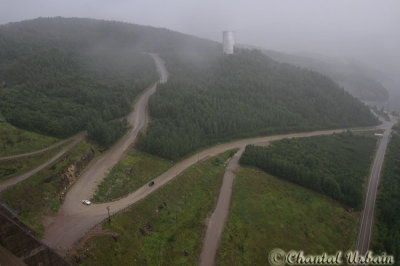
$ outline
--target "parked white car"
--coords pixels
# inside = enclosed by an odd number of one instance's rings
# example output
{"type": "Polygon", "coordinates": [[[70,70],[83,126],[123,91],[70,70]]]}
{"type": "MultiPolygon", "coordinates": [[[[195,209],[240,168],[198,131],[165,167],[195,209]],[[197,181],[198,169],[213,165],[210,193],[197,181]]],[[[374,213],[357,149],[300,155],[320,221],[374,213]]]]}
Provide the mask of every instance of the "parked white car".
{"type": "Polygon", "coordinates": [[[91,203],[91,201],[87,200],[82,200],[82,202],[81,200],[82,204],[86,205],[90,205],[91,203]]]}

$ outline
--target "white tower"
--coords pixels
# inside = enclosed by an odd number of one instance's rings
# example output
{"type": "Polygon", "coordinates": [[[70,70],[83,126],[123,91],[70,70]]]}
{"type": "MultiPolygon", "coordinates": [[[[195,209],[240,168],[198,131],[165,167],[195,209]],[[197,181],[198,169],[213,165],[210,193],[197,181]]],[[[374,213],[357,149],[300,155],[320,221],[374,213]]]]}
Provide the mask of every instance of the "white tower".
{"type": "Polygon", "coordinates": [[[226,54],[233,54],[234,52],[234,39],[233,32],[231,31],[224,31],[223,34],[223,53],[226,54]]]}

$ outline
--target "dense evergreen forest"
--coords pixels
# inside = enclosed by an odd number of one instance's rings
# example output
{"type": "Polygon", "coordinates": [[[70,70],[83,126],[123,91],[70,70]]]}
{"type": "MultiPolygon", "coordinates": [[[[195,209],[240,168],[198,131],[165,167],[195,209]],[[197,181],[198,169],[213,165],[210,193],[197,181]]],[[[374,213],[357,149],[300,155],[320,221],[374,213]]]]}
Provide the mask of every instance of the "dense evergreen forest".
{"type": "Polygon", "coordinates": [[[359,209],[363,199],[363,186],[369,171],[372,158],[376,143],[376,138],[372,136],[354,134],[349,132],[327,136],[320,136],[305,138],[286,139],[274,142],[269,147],[247,146],[240,160],[241,164],[259,167],[269,173],[327,195],[347,205],[359,209]]]}
{"type": "Polygon", "coordinates": [[[365,106],[326,77],[315,72],[285,64],[278,63],[255,50],[238,50],[232,56],[223,56],[219,54],[178,56],[170,54],[163,54],[170,74],[169,82],[161,86],[150,100],[150,113],[152,120],[145,136],[140,139],[139,146],[146,151],[166,158],[175,159],[187,154],[199,147],[234,138],[273,134],[296,131],[304,131],[318,129],[374,125],[376,120],[365,106]]]}
{"type": "Polygon", "coordinates": [[[385,252],[390,255],[394,255],[396,264],[400,261],[400,178],[400,125],[398,124],[394,129],[385,158],[385,162],[384,166],[376,204],[376,211],[374,232],[372,244],[373,250],[376,252],[385,252]]]}
{"type": "Polygon", "coordinates": [[[0,111],[9,122],[18,127],[57,137],[67,137],[87,128],[89,137],[107,146],[111,144],[125,132],[126,122],[122,119],[131,109],[135,96],[158,79],[154,63],[145,52],[159,52],[165,50],[173,51],[180,48],[183,44],[190,44],[193,49],[205,50],[215,47],[214,43],[166,30],[123,23],[86,19],[40,18],[33,20],[8,24],[0,26],[0,111]]]}
{"type": "Polygon", "coordinates": [[[152,119],[146,135],[142,136],[139,145],[143,150],[169,158],[176,159],[200,147],[234,138],[294,131],[327,128],[370,125],[378,123],[366,107],[340,88],[329,79],[317,73],[277,62],[256,51],[237,50],[234,56],[222,56],[220,44],[206,40],[167,30],[119,22],[70,18],[41,18],[33,20],[0,25],[0,111],[9,122],[19,127],[54,136],[65,137],[87,128],[91,138],[108,145],[121,135],[125,128],[123,117],[128,113],[137,94],[157,79],[153,62],[145,53],[156,52],[166,61],[168,70],[171,74],[169,83],[161,86],[150,102],[150,112],[152,119]]]}
{"type": "Polygon", "coordinates": [[[125,132],[126,122],[122,118],[131,110],[134,97],[157,79],[154,63],[148,55],[117,47],[113,44],[98,44],[96,40],[86,43],[78,36],[72,34],[67,39],[61,38],[55,33],[54,37],[48,37],[49,32],[45,31],[42,27],[46,25],[40,20],[26,23],[27,29],[18,24],[11,24],[0,27],[0,80],[3,84],[0,90],[0,110],[7,120],[18,127],[58,137],[65,137],[83,130],[87,129],[90,137],[107,146],[116,140],[125,132]]]}

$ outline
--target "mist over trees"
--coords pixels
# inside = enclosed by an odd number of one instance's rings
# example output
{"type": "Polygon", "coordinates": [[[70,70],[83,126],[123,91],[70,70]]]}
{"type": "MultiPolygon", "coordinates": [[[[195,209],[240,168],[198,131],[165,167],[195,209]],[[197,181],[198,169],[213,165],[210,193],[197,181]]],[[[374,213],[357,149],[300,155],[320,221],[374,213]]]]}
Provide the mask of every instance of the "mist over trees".
{"type": "Polygon", "coordinates": [[[375,125],[377,121],[371,114],[368,108],[335,84],[330,79],[315,72],[277,62],[254,50],[237,50],[233,56],[189,55],[185,57],[168,54],[164,55],[170,75],[169,82],[160,86],[150,101],[149,108],[152,119],[146,133],[139,141],[139,147],[148,152],[172,159],[176,159],[189,153],[199,147],[235,138],[328,128],[375,125]]]}
{"type": "MultiPolygon", "coordinates": [[[[88,40],[83,26],[82,32],[78,30],[82,22],[73,20],[51,19],[40,19],[33,21],[7,25],[0,27],[0,80],[7,84],[0,89],[0,110],[8,122],[19,127],[41,133],[59,137],[66,137],[83,130],[88,130],[89,137],[107,146],[111,144],[125,132],[126,121],[121,119],[131,111],[133,101],[137,94],[157,80],[158,76],[153,62],[150,56],[116,44],[103,42],[99,37],[88,40]]],[[[109,34],[113,34],[113,29],[100,28],[94,33],[104,38],[109,34]]],[[[97,22],[91,21],[88,26],[97,22]]]]}
{"type": "Polygon", "coordinates": [[[60,137],[65,137],[87,128],[91,138],[108,145],[124,133],[123,118],[131,109],[134,98],[142,90],[158,79],[153,62],[146,52],[157,52],[165,60],[171,76],[169,82],[161,86],[151,99],[149,108],[152,119],[146,135],[141,138],[139,145],[142,149],[154,154],[176,159],[202,146],[234,138],[313,129],[370,125],[377,123],[366,107],[340,88],[329,79],[317,73],[285,64],[280,64],[256,51],[238,50],[234,56],[222,56],[220,44],[167,30],[124,23],[85,19],[42,18],[34,20],[0,26],[0,77],[7,85],[0,89],[0,111],[8,121],[17,126],[42,133],[60,137]]]}
{"type": "Polygon", "coordinates": [[[347,61],[330,58],[319,58],[316,54],[313,57],[309,56],[291,55],[275,51],[263,50],[263,53],[278,61],[295,65],[316,71],[325,75],[333,79],[338,84],[355,97],[361,100],[376,102],[386,102],[389,98],[389,94],[387,90],[377,78],[373,77],[379,74],[363,66],[361,63],[349,60],[345,60],[347,61]]]}

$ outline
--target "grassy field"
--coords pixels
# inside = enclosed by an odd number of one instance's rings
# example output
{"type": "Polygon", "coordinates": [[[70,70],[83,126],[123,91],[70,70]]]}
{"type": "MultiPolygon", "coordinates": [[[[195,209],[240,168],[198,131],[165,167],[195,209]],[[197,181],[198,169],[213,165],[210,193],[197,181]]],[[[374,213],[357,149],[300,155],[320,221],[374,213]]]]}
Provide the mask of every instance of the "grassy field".
{"type": "Polygon", "coordinates": [[[118,162],[116,166],[112,169],[107,178],[105,178],[99,186],[97,191],[92,201],[99,202],[104,202],[114,200],[130,193],[154,178],[158,176],[172,166],[174,162],[162,158],[137,151],[130,151],[122,161],[118,162]]]}
{"type": "Polygon", "coordinates": [[[43,234],[44,230],[42,223],[42,218],[44,214],[57,212],[63,199],[65,190],[68,185],[68,180],[63,176],[62,171],[69,165],[80,159],[83,154],[91,150],[94,146],[85,141],[82,141],[70,151],[63,156],[52,165],[39,172],[35,175],[11,187],[0,195],[0,200],[19,213],[19,219],[28,225],[37,233],[39,237],[43,234]]]}
{"type": "Polygon", "coordinates": [[[228,221],[223,234],[222,242],[217,254],[217,265],[268,265],[268,254],[272,249],[280,248],[286,251],[292,250],[303,250],[308,254],[321,254],[325,251],[335,254],[337,250],[347,251],[355,243],[357,236],[359,212],[349,213],[338,203],[323,195],[269,175],[259,170],[251,168],[242,168],[235,179],[231,206],[228,221]]]}
{"type": "Polygon", "coordinates": [[[261,147],[249,145],[246,149],[241,158],[240,163],[246,165],[255,166],[273,175],[325,194],[355,209],[361,209],[363,200],[363,186],[368,176],[370,168],[376,147],[377,139],[373,132],[368,132],[354,133],[349,131],[344,133],[304,138],[285,139],[278,141],[274,141],[267,147],[261,147]]]}
{"type": "Polygon", "coordinates": [[[113,216],[110,224],[106,221],[102,224],[103,229],[119,234],[119,241],[115,240],[109,236],[97,236],[88,240],[83,248],[78,253],[82,261],[76,261],[77,257],[71,259],[84,265],[192,265],[197,264],[202,245],[203,235],[206,228],[205,220],[211,213],[215,206],[227,160],[233,154],[229,151],[218,156],[197,164],[185,171],[177,178],[133,206],[125,212],[113,216]]]}
{"type": "Polygon", "coordinates": [[[19,159],[14,159],[10,160],[0,161],[0,182],[5,180],[25,173],[39,166],[49,160],[71,142],[66,143],[61,145],[49,151],[33,156],[23,158],[19,159]]]}
{"type": "Polygon", "coordinates": [[[28,131],[17,128],[13,126],[5,122],[0,124],[0,157],[19,154],[23,153],[30,152],[42,149],[51,145],[60,140],[59,139],[52,137],[42,135],[28,131]]]}

